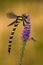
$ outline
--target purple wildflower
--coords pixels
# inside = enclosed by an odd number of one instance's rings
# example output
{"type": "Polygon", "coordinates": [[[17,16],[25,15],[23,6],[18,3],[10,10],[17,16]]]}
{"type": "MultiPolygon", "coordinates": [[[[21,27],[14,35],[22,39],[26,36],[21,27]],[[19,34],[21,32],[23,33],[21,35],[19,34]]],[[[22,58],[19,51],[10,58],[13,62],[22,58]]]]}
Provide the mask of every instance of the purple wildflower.
{"type": "Polygon", "coordinates": [[[22,34],[22,38],[23,40],[27,40],[29,38],[30,34],[30,18],[28,16],[26,19],[26,23],[24,27],[23,33],[22,34]]]}
{"type": "Polygon", "coordinates": [[[20,55],[18,65],[22,65],[22,61],[25,48],[27,40],[29,39],[30,35],[30,20],[29,15],[28,17],[27,15],[25,20],[27,20],[23,22],[24,24],[24,29],[22,35],[22,42],[23,42],[20,49],[20,55]]]}

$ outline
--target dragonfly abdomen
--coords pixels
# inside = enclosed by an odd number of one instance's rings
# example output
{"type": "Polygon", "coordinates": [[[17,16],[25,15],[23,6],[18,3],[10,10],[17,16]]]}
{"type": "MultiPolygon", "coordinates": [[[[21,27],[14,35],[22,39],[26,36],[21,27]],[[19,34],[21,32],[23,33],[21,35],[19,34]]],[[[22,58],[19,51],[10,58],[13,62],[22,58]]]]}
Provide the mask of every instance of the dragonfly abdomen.
{"type": "Polygon", "coordinates": [[[14,37],[14,33],[16,29],[16,27],[17,27],[19,23],[15,23],[12,31],[10,36],[9,41],[8,51],[10,54],[11,49],[11,45],[13,37],[14,37]]]}

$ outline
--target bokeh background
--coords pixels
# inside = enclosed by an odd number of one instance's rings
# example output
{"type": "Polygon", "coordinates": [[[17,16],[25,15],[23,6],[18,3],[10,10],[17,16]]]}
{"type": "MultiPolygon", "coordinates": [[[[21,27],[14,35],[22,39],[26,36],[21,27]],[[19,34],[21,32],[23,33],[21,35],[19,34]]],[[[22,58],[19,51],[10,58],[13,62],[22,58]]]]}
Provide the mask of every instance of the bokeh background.
{"type": "Polygon", "coordinates": [[[14,19],[10,19],[6,17],[8,16],[6,14],[9,12],[13,12],[18,15],[20,15],[24,13],[28,13],[30,16],[31,28],[31,32],[30,37],[34,37],[36,40],[36,42],[35,42],[31,40],[29,41],[28,39],[28,41],[25,48],[24,55],[22,63],[22,65],[43,65],[43,1],[39,0],[0,0],[0,65],[18,65],[18,61],[19,57],[20,49],[22,42],[21,37],[23,29],[23,25],[22,22],[19,24],[15,32],[12,45],[11,53],[9,56],[8,51],[8,45],[9,37],[13,27],[13,25],[10,27],[6,26],[13,21],[14,21],[14,19]]]}

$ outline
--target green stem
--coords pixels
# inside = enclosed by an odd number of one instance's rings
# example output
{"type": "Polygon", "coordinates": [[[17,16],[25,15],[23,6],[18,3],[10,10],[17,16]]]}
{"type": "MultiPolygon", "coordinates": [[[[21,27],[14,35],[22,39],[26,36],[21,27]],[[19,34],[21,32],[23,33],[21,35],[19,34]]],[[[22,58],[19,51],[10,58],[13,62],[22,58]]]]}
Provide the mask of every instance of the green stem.
{"type": "Polygon", "coordinates": [[[22,60],[25,48],[26,44],[26,40],[25,42],[24,40],[21,46],[20,51],[19,60],[18,65],[21,65],[22,64],[22,60]]]}

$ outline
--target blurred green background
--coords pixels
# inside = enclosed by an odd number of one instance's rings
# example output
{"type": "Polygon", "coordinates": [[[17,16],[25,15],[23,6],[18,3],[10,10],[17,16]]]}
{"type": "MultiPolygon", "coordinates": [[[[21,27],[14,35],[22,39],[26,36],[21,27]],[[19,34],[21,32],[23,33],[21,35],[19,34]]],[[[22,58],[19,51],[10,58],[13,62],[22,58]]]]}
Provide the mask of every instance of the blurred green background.
{"type": "Polygon", "coordinates": [[[8,43],[10,34],[12,30],[13,26],[10,27],[6,26],[13,21],[14,21],[14,19],[10,19],[6,17],[8,16],[6,14],[9,12],[13,12],[18,15],[20,15],[24,13],[28,13],[30,16],[31,28],[31,32],[30,37],[34,37],[36,40],[36,42],[35,42],[31,40],[30,41],[28,40],[25,50],[23,60],[22,65],[43,65],[43,1],[39,0],[0,0],[0,65],[18,65],[18,61],[20,49],[22,42],[21,37],[23,29],[23,25],[22,22],[20,23],[15,32],[13,40],[11,53],[9,56],[8,51],[8,43]]]}

